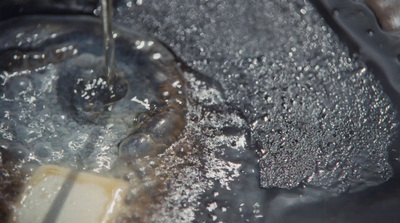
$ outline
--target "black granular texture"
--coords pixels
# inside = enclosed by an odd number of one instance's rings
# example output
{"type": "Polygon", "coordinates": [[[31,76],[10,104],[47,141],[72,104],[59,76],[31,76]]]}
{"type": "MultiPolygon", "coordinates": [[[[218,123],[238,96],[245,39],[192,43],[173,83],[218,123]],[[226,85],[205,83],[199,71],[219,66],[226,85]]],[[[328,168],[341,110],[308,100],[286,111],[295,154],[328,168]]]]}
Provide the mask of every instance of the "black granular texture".
{"type": "Polygon", "coordinates": [[[330,28],[311,3],[304,1],[204,1],[188,2],[175,0],[166,2],[136,2],[121,1],[121,6],[116,14],[117,22],[141,31],[154,34],[170,47],[187,65],[204,74],[213,77],[221,83],[228,101],[244,114],[251,127],[251,140],[259,155],[260,187],[294,188],[301,183],[338,192],[358,190],[367,186],[380,184],[388,179],[393,173],[388,161],[387,149],[391,142],[395,126],[395,109],[379,83],[363,61],[356,55],[350,54],[348,48],[330,28]]]}

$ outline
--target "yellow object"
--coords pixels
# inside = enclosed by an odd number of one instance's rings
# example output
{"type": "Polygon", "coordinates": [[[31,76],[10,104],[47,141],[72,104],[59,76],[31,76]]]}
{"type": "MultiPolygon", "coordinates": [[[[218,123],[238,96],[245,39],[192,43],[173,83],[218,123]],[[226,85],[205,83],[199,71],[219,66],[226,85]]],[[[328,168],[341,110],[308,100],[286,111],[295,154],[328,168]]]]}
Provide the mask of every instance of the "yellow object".
{"type": "Polygon", "coordinates": [[[11,222],[22,223],[77,223],[81,222],[88,223],[108,223],[113,221],[116,217],[119,210],[123,204],[123,199],[126,193],[128,187],[127,183],[119,179],[109,178],[93,174],[75,171],[70,169],[52,165],[47,165],[39,168],[34,174],[27,184],[15,209],[11,222]]]}

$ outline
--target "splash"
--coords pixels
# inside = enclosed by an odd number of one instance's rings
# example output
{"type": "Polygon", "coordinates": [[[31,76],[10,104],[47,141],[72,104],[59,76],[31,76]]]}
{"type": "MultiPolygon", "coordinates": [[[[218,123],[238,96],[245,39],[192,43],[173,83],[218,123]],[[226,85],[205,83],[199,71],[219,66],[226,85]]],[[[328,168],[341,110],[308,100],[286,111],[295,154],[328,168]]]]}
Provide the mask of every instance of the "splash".
{"type": "Polygon", "coordinates": [[[96,18],[82,17],[46,17],[34,16],[10,20],[0,25],[3,30],[9,30],[0,36],[2,44],[1,50],[1,101],[0,112],[3,116],[1,144],[2,150],[12,153],[18,153],[24,162],[35,161],[39,163],[66,163],[71,166],[92,170],[96,172],[104,172],[111,168],[113,161],[120,157],[128,158],[158,155],[175,141],[185,125],[184,119],[186,103],[184,86],[180,70],[170,52],[154,39],[138,35],[119,28],[115,30],[116,63],[117,67],[114,87],[108,84],[103,64],[101,23],[96,18]]]}

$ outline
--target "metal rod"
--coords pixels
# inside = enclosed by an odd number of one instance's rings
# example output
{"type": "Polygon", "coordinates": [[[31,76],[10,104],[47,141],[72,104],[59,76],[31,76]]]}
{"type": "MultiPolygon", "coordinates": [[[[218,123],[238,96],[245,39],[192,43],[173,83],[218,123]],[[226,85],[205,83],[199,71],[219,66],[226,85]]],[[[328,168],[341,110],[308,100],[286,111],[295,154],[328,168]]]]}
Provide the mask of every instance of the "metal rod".
{"type": "Polygon", "coordinates": [[[105,62],[106,64],[108,84],[109,84],[111,88],[113,86],[113,82],[115,78],[114,66],[115,52],[115,45],[112,30],[112,0],[101,0],[102,10],[102,16],[103,24],[104,36],[105,62]]]}

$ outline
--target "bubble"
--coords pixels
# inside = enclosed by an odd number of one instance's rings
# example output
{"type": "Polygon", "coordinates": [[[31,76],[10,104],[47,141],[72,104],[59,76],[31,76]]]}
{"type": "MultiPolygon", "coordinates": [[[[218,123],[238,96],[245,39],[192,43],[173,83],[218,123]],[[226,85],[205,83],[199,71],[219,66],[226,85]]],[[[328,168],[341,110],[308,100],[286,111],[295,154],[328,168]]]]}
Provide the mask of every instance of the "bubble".
{"type": "Polygon", "coordinates": [[[370,29],[368,29],[367,32],[368,36],[372,37],[374,35],[374,31],[370,29]]]}
{"type": "Polygon", "coordinates": [[[167,146],[158,145],[156,144],[150,135],[141,133],[142,134],[135,134],[130,136],[123,141],[119,147],[119,155],[125,159],[130,159],[147,156],[152,156],[156,155],[162,151],[167,146]]]}
{"type": "Polygon", "coordinates": [[[52,154],[52,148],[50,143],[37,143],[33,148],[33,152],[35,156],[38,160],[44,160],[48,162],[49,162],[52,154]]]}

